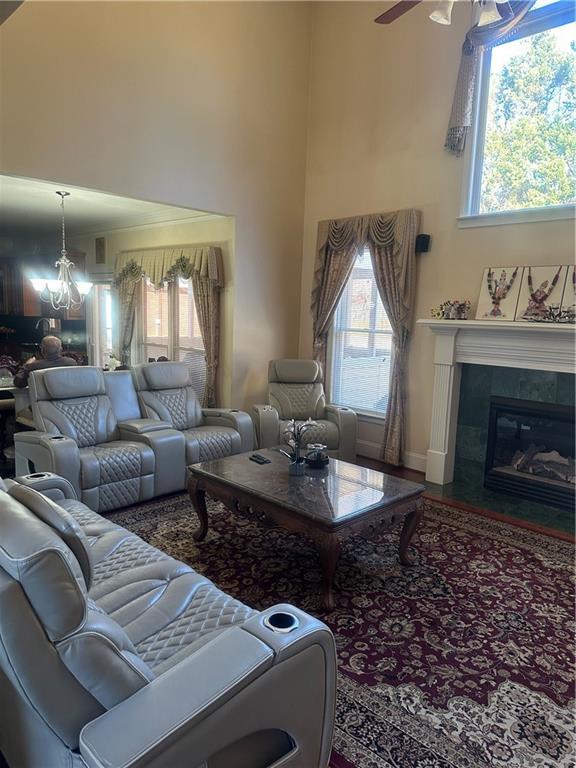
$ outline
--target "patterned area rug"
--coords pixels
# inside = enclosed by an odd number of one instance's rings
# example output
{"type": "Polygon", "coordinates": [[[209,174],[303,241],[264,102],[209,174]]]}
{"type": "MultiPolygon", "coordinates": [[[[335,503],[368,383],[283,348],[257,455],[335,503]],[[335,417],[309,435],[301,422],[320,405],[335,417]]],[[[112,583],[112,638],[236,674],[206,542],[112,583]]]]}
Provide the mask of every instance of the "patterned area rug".
{"type": "Polygon", "coordinates": [[[398,531],[392,531],[371,541],[351,537],[344,548],[337,575],[338,608],[327,616],[320,608],[320,572],[316,552],[303,537],[243,520],[216,503],[209,503],[211,526],[206,542],[195,544],[190,534],[198,523],[185,494],[116,512],[109,517],[211,578],[218,586],[254,607],[263,608],[278,602],[291,602],[323,619],[335,633],[339,660],[339,688],[332,768],[499,768],[567,768],[574,764],[573,713],[573,546],[568,543],[435,503],[428,503],[424,521],[414,540],[418,564],[404,569],[397,563],[398,531]]]}

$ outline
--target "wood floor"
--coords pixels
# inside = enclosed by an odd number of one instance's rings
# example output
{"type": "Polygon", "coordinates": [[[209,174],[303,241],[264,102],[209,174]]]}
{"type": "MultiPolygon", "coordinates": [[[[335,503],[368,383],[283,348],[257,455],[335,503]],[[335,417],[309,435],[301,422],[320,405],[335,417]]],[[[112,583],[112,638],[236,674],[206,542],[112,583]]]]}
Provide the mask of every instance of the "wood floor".
{"type": "MultiPolygon", "coordinates": [[[[475,505],[449,495],[444,495],[438,486],[433,490],[429,490],[424,493],[425,498],[490,518],[498,520],[569,542],[575,542],[576,538],[572,530],[562,530],[555,526],[506,514],[495,510],[475,505]]],[[[373,469],[428,486],[423,472],[403,467],[399,467],[374,459],[358,456],[356,461],[362,466],[373,469]]],[[[573,515],[566,514],[566,518],[573,521],[573,515]]]]}

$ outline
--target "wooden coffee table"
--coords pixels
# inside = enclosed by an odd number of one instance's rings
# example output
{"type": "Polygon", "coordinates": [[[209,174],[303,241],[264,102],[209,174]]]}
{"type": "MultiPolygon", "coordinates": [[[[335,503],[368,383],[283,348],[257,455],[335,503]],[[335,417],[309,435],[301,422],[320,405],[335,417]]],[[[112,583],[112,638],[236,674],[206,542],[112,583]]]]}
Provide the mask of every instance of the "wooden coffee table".
{"type": "Polygon", "coordinates": [[[201,524],[194,534],[195,541],[202,541],[207,535],[209,522],[205,498],[206,494],[222,502],[232,511],[264,523],[304,534],[315,543],[319,551],[323,578],[323,598],[326,609],[332,610],[335,606],[333,583],[343,538],[353,535],[372,536],[403,521],[400,538],[399,559],[403,565],[412,565],[407,549],[422,516],[421,496],[424,486],[376,471],[333,459],[325,470],[310,470],[302,477],[288,476],[288,459],[272,449],[258,451],[271,460],[270,464],[259,465],[249,460],[250,453],[240,454],[189,466],[188,491],[201,524]]]}

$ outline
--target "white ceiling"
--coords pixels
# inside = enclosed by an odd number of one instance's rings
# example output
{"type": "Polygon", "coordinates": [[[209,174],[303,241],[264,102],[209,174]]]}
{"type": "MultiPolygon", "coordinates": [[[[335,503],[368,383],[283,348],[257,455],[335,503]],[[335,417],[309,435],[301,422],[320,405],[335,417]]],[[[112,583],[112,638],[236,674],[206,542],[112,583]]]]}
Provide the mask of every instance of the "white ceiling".
{"type": "Polygon", "coordinates": [[[48,231],[59,228],[61,215],[60,197],[55,194],[58,189],[72,193],[65,200],[66,231],[70,234],[87,234],[150,224],[165,223],[178,220],[211,217],[215,215],[195,210],[111,195],[62,184],[15,177],[0,176],[0,228],[5,231],[48,231]]]}

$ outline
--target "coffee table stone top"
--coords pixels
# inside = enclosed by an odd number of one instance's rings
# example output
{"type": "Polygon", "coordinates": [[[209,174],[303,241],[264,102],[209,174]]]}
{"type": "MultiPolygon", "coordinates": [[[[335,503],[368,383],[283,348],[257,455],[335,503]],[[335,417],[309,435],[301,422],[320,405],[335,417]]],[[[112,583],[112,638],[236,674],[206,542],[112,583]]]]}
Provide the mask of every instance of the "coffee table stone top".
{"type": "Polygon", "coordinates": [[[258,452],[270,459],[271,463],[260,465],[249,459],[250,453],[239,454],[192,465],[188,468],[194,475],[238,488],[305,516],[335,527],[371,510],[388,506],[422,493],[426,489],[423,485],[331,458],[328,468],[321,470],[306,469],[305,476],[289,476],[288,471],[288,459],[273,449],[263,449],[258,452]]]}

